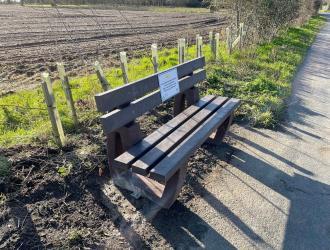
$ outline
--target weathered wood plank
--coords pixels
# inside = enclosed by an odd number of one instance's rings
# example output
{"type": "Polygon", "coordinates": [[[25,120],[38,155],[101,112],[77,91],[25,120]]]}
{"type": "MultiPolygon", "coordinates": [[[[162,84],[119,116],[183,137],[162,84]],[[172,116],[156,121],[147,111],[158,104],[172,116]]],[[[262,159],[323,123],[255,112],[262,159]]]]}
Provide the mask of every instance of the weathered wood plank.
{"type": "Polygon", "coordinates": [[[124,84],[128,84],[129,83],[128,70],[127,55],[125,51],[121,52],[120,53],[120,62],[122,73],[124,84]]]}
{"type": "Polygon", "coordinates": [[[231,99],[219,109],[183,141],[172,151],[153,168],[150,172],[150,178],[154,179],[162,183],[166,183],[175,173],[189,158],[192,153],[205,142],[212,132],[218,128],[234,111],[239,105],[240,101],[236,99],[231,99]]]}
{"type": "Polygon", "coordinates": [[[66,73],[63,63],[57,63],[57,67],[62,84],[62,86],[67,102],[68,107],[70,110],[73,121],[76,129],[78,128],[79,124],[78,118],[74,102],[70,85],[68,76],[66,73]]]}
{"type": "Polygon", "coordinates": [[[106,78],[103,70],[99,62],[97,60],[94,64],[94,67],[96,71],[97,76],[101,84],[102,88],[105,91],[109,91],[107,90],[111,89],[111,85],[110,84],[106,78]]]}
{"type": "MultiPolygon", "coordinates": [[[[151,93],[133,102],[128,106],[122,109],[117,109],[101,117],[101,121],[105,134],[108,134],[132,121],[136,118],[151,110],[158,105],[162,103],[160,92],[160,90],[151,93]]],[[[180,87],[180,92],[183,92],[194,86],[196,84],[206,79],[206,74],[205,70],[200,70],[191,76],[187,76],[179,81],[180,87]]]]}
{"type": "Polygon", "coordinates": [[[120,168],[122,169],[126,169],[130,168],[132,163],[133,163],[161,140],[176,129],[212,101],[216,97],[211,95],[204,97],[195,104],[191,106],[185,110],[177,116],[145,138],[143,140],[115,159],[114,163],[114,167],[120,168]]]}
{"type": "Polygon", "coordinates": [[[42,82],[41,82],[46,104],[47,106],[49,116],[52,126],[55,141],[58,146],[61,147],[65,146],[66,142],[66,141],[62,125],[57,107],[56,108],[55,98],[49,73],[45,72],[43,73],[42,74],[42,82]]]}
{"type": "Polygon", "coordinates": [[[152,44],[151,46],[152,56],[152,60],[154,71],[154,73],[157,73],[159,71],[158,56],[158,49],[157,44],[152,44]]]}
{"type": "Polygon", "coordinates": [[[177,145],[181,142],[204,121],[210,116],[226,102],[227,98],[222,97],[218,97],[211,102],[204,108],[187,121],[166,137],[148,152],[132,165],[132,171],[139,174],[143,175],[147,175],[150,169],[160,160],[164,157],[177,145]]]}
{"type": "MultiPolygon", "coordinates": [[[[119,106],[130,102],[145,95],[146,94],[151,92],[159,87],[158,78],[158,73],[145,78],[129,84],[121,86],[121,87],[104,92],[96,95],[95,98],[97,106],[98,111],[103,112],[110,111],[119,106]]],[[[173,67],[178,69],[178,73],[179,79],[191,74],[192,72],[202,68],[205,66],[205,58],[201,57],[187,62],[177,66],[173,67]]]]}

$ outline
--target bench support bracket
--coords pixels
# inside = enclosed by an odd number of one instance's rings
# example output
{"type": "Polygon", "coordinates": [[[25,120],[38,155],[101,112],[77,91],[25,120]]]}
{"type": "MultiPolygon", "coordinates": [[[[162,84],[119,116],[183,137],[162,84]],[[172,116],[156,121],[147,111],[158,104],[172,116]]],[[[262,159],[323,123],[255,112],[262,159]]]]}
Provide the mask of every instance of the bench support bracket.
{"type": "Polygon", "coordinates": [[[110,175],[114,178],[116,174],[120,174],[120,170],[116,170],[112,167],[114,159],[126,151],[132,146],[141,140],[143,137],[139,124],[135,122],[132,122],[132,123],[119,129],[118,130],[107,135],[107,150],[108,158],[110,169],[110,175]]]}
{"type": "Polygon", "coordinates": [[[218,146],[221,145],[221,144],[229,129],[232,123],[234,115],[232,113],[221,126],[212,134],[206,142],[206,143],[218,146]]]}
{"type": "Polygon", "coordinates": [[[188,90],[181,94],[178,94],[174,99],[174,116],[176,116],[186,109],[188,107],[194,104],[199,101],[200,97],[199,95],[199,91],[197,87],[195,87],[188,89],[188,90]]]}

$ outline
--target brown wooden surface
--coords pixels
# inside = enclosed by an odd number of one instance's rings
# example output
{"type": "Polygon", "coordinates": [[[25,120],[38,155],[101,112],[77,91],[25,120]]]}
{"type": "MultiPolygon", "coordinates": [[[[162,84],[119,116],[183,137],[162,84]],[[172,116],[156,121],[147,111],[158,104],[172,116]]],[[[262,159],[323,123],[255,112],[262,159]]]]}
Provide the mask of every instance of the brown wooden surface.
{"type": "MultiPolygon", "coordinates": [[[[125,125],[132,121],[136,118],[151,110],[157,106],[162,103],[160,92],[160,89],[147,95],[133,102],[125,108],[121,109],[117,109],[101,117],[101,124],[102,122],[104,133],[108,134],[125,125]]],[[[204,80],[206,76],[205,70],[201,70],[191,75],[193,76],[188,76],[180,80],[179,85],[180,83],[180,91],[183,92],[194,86],[196,84],[204,80]]]]}
{"type": "Polygon", "coordinates": [[[203,123],[171,152],[154,167],[150,172],[150,178],[154,179],[162,183],[166,183],[178,170],[183,163],[187,161],[187,160],[193,152],[205,142],[212,132],[218,128],[234,111],[239,105],[240,101],[236,99],[231,99],[226,103],[219,109],[210,117],[203,123]]]}
{"type": "Polygon", "coordinates": [[[179,144],[191,133],[204,121],[210,116],[226,102],[227,98],[222,97],[218,97],[202,109],[173,132],[166,137],[148,152],[142,157],[132,165],[132,171],[139,174],[144,175],[148,174],[150,169],[160,160],[166,156],[169,152],[179,144]]]}
{"type": "Polygon", "coordinates": [[[126,126],[121,128],[115,132],[113,132],[107,135],[107,150],[108,160],[110,167],[110,173],[113,177],[123,171],[123,169],[114,168],[114,159],[126,151],[143,138],[143,135],[140,129],[140,128],[139,124],[135,123],[133,123],[129,125],[131,126],[126,126]]]}
{"type": "Polygon", "coordinates": [[[145,138],[143,140],[115,159],[114,166],[119,168],[126,169],[130,168],[132,163],[136,161],[140,157],[151,148],[170,133],[174,131],[175,129],[194,115],[202,108],[204,107],[216,97],[214,96],[207,96],[204,97],[194,105],[185,110],[177,116],[145,138]]]}
{"type": "MultiPolygon", "coordinates": [[[[158,88],[159,88],[158,77],[158,73],[145,78],[121,87],[98,94],[95,97],[96,102],[98,111],[103,112],[110,111],[119,106],[123,104],[128,103],[149,93],[158,88]]],[[[205,58],[201,57],[187,62],[177,66],[173,67],[178,69],[178,75],[180,79],[190,74],[194,71],[203,68],[205,65],[205,58]]]]}
{"type": "Polygon", "coordinates": [[[213,145],[217,145],[217,146],[221,145],[223,139],[226,135],[226,134],[230,127],[232,123],[234,116],[234,114],[233,114],[229,117],[228,117],[226,121],[217,129],[215,133],[212,134],[206,142],[213,145]]]}

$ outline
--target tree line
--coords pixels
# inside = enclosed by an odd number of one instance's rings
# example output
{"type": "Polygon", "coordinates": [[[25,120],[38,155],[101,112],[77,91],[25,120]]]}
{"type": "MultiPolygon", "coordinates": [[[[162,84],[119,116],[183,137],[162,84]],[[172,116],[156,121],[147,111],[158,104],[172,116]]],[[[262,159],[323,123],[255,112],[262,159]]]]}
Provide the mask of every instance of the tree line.
{"type": "Polygon", "coordinates": [[[311,16],[316,14],[326,0],[250,0],[205,0],[204,3],[209,5],[210,9],[216,11],[225,8],[231,11],[232,20],[231,24],[234,29],[238,30],[240,22],[244,22],[249,29],[250,39],[252,43],[268,40],[272,39],[278,32],[278,31],[284,27],[296,24],[302,24],[308,20],[311,16]]]}

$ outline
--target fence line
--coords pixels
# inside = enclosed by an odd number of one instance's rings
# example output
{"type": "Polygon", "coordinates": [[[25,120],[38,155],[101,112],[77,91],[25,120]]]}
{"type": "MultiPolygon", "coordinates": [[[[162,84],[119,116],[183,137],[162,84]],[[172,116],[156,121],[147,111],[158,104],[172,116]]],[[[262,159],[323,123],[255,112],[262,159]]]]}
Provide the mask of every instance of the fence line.
{"type": "MultiPolygon", "coordinates": [[[[53,93],[51,81],[48,73],[42,73],[42,86],[53,131],[55,143],[62,148],[65,144],[65,137],[62,125],[57,108],[56,107],[55,98],[53,93]]],[[[69,80],[64,67],[63,63],[58,63],[57,66],[67,103],[72,115],[73,121],[76,127],[78,126],[78,119],[70,87],[69,80]]],[[[233,40],[233,32],[229,26],[226,30],[226,42],[228,53],[231,54],[234,48],[238,47],[240,50],[244,45],[244,40],[246,33],[246,29],[243,22],[241,23],[239,29],[239,35],[233,40]]],[[[209,32],[209,43],[211,56],[211,60],[218,62],[220,57],[219,49],[220,45],[220,33],[215,33],[212,31],[209,32]]],[[[104,91],[110,90],[111,86],[106,77],[100,64],[97,60],[94,64],[95,71],[98,78],[104,91]]],[[[180,38],[178,41],[178,63],[181,64],[187,61],[188,49],[185,38],[180,38]]],[[[120,52],[119,57],[124,85],[129,83],[127,56],[126,52],[120,52]]],[[[153,69],[155,73],[159,72],[158,51],[157,43],[151,44],[151,58],[153,69]]],[[[196,36],[196,57],[203,57],[203,37],[198,34],[196,36]]]]}

